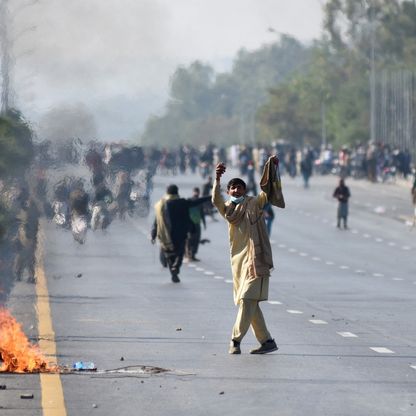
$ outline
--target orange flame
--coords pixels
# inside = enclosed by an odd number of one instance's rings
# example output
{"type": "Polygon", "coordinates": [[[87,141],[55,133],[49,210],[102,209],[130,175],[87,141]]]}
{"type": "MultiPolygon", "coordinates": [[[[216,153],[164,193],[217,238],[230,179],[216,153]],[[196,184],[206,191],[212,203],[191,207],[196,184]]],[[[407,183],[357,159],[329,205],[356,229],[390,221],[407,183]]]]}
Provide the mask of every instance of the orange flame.
{"type": "Polygon", "coordinates": [[[18,323],[8,310],[0,307],[0,372],[13,372],[17,373],[36,372],[49,372],[53,370],[46,361],[38,346],[30,343],[23,331],[20,323],[18,323]]]}

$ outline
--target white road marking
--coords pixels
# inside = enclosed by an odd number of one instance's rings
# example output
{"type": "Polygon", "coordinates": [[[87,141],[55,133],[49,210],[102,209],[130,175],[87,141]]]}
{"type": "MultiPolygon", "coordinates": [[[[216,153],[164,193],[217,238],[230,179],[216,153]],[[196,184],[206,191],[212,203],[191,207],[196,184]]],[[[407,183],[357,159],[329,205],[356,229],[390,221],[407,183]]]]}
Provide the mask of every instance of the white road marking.
{"type": "Polygon", "coordinates": [[[366,272],[364,270],[358,269],[354,271],[356,272],[355,273],[359,274],[363,274],[366,272]]]}
{"type": "Polygon", "coordinates": [[[300,252],[299,255],[303,257],[307,257],[308,255],[308,253],[300,252]]]}
{"type": "Polygon", "coordinates": [[[220,280],[224,280],[224,277],[216,275],[215,277],[214,275],[214,279],[220,280]]]}
{"type": "Polygon", "coordinates": [[[288,313],[293,314],[303,314],[303,312],[298,310],[291,310],[290,309],[286,310],[288,313]]]}
{"type": "Polygon", "coordinates": [[[349,266],[345,265],[341,265],[340,267],[339,265],[339,268],[345,270],[349,269],[349,266]]]}
{"type": "Polygon", "coordinates": [[[327,324],[329,323],[323,320],[315,319],[313,319],[308,321],[311,322],[311,323],[321,325],[327,324]]]}
{"type": "Polygon", "coordinates": [[[203,274],[208,275],[214,275],[214,272],[208,271],[207,271],[203,274]]]}
{"type": "Polygon", "coordinates": [[[405,280],[402,278],[398,278],[396,277],[391,280],[397,281],[401,281],[405,280]]]}
{"type": "Polygon", "coordinates": [[[392,247],[397,245],[396,244],[395,242],[394,242],[389,242],[388,245],[392,247]]]}
{"type": "Polygon", "coordinates": [[[325,264],[328,265],[334,265],[335,263],[331,261],[326,261],[325,264]]]}
{"type": "Polygon", "coordinates": [[[226,283],[233,283],[233,280],[227,280],[229,279],[225,280],[226,283]]]}
{"type": "Polygon", "coordinates": [[[296,253],[297,251],[297,249],[293,248],[289,248],[288,251],[292,253],[296,253]]]}
{"type": "Polygon", "coordinates": [[[188,267],[195,268],[196,266],[196,265],[191,263],[187,263],[188,267]]]}
{"type": "Polygon", "coordinates": [[[330,221],[326,219],[323,219],[324,224],[325,223],[328,223],[330,221]]]}
{"type": "Polygon", "coordinates": [[[370,347],[370,349],[378,353],[383,354],[394,354],[395,352],[387,348],[383,347],[370,347]]]}
{"type": "Polygon", "coordinates": [[[376,238],[375,241],[380,243],[381,242],[385,241],[381,238],[376,238]]]}
{"type": "Polygon", "coordinates": [[[384,277],[384,274],[380,273],[373,273],[373,276],[376,277],[384,277]]]}
{"type": "Polygon", "coordinates": [[[350,233],[354,234],[358,234],[360,232],[358,230],[354,229],[350,231],[352,232],[350,233]]]}
{"type": "Polygon", "coordinates": [[[336,333],[343,337],[350,338],[357,338],[359,337],[355,334],[350,332],[338,332],[336,333]]]}
{"type": "Polygon", "coordinates": [[[204,271],[204,269],[199,267],[196,267],[195,270],[198,271],[204,271]]]}
{"type": "Polygon", "coordinates": [[[411,368],[415,370],[416,370],[416,365],[410,365],[411,368]]]}
{"type": "Polygon", "coordinates": [[[286,248],[286,245],[284,244],[279,244],[278,247],[281,248],[286,248]]]}
{"type": "Polygon", "coordinates": [[[369,238],[372,236],[369,234],[363,234],[363,237],[365,238],[369,238]]]}
{"type": "Polygon", "coordinates": [[[411,250],[411,247],[407,246],[402,246],[402,249],[405,250],[411,250]]]}
{"type": "Polygon", "coordinates": [[[268,301],[269,304],[276,305],[281,305],[282,303],[278,301],[268,301]]]}
{"type": "Polygon", "coordinates": [[[315,261],[321,261],[321,258],[319,257],[312,257],[312,260],[315,261]]]}

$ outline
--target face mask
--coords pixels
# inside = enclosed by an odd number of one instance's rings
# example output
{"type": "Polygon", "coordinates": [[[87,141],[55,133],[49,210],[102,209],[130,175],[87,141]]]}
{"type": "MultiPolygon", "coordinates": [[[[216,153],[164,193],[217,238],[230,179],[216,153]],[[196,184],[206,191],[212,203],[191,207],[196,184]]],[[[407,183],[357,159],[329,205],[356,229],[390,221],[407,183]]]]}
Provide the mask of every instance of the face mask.
{"type": "Polygon", "coordinates": [[[236,204],[237,204],[241,203],[244,199],[244,195],[239,197],[230,196],[230,198],[231,202],[232,202],[236,204]]]}

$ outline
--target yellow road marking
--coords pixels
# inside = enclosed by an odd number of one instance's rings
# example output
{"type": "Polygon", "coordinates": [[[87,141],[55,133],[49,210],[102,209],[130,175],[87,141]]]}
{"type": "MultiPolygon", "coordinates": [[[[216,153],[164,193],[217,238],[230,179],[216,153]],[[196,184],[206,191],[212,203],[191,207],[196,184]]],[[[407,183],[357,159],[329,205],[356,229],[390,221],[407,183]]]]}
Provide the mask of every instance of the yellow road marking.
{"type": "MultiPolygon", "coordinates": [[[[47,356],[48,360],[51,364],[57,364],[56,351],[55,335],[52,322],[47,282],[43,265],[43,259],[41,247],[42,238],[39,238],[37,254],[36,279],[37,308],[38,322],[38,332],[40,340],[39,345],[42,352],[47,356]]],[[[40,374],[40,380],[42,396],[41,403],[43,411],[43,416],[67,416],[61,379],[59,374],[40,374]]]]}

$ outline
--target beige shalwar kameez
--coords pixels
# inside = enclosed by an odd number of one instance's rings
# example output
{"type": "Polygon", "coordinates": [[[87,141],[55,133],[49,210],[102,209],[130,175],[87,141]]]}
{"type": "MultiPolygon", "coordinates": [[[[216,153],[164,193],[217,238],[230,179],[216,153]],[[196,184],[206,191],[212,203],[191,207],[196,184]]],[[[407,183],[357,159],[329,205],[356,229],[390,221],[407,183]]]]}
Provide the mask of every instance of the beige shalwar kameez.
{"type": "MultiPolygon", "coordinates": [[[[215,180],[213,187],[212,201],[220,213],[228,222],[229,230],[230,253],[233,279],[233,285],[234,303],[239,305],[239,310],[233,330],[232,339],[240,342],[251,325],[254,333],[259,342],[263,343],[272,338],[266,326],[262,313],[259,307],[259,302],[268,299],[269,282],[270,272],[273,268],[272,252],[263,216],[262,209],[269,199],[273,204],[274,196],[262,191],[257,197],[246,196],[243,202],[236,205],[229,201],[225,202],[221,194],[219,181],[215,180]]],[[[266,182],[264,182],[265,174],[263,174],[262,189],[273,189],[269,182],[277,180],[274,175],[266,175],[266,182]]],[[[265,172],[269,172],[271,162],[270,158],[265,167],[265,172]]]]}

